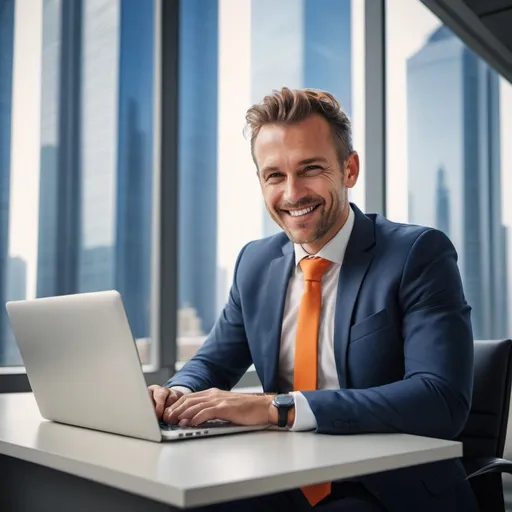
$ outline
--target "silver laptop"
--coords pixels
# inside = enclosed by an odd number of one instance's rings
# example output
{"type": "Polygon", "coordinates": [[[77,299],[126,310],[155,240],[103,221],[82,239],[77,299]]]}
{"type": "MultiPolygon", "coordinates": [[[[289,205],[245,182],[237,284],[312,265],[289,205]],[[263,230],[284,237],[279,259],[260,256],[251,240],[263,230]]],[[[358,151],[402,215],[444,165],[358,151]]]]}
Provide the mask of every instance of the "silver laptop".
{"type": "Polygon", "coordinates": [[[168,441],[260,430],[268,426],[242,426],[216,421],[206,423],[196,428],[165,425],[158,422],[143,374],[139,357],[120,294],[116,290],[65,296],[8,302],[6,306],[16,341],[25,365],[29,381],[42,416],[47,419],[67,424],[155,441],[168,441]]]}

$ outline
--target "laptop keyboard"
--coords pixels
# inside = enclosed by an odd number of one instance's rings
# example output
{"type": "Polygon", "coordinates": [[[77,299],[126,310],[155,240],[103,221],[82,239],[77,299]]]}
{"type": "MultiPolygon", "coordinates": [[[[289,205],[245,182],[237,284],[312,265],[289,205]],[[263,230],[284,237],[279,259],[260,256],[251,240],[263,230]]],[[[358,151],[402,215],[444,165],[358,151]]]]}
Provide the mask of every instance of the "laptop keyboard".
{"type": "Polygon", "coordinates": [[[172,425],[160,422],[160,429],[166,431],[183,430],[185,430],[190,427],[182,427],[178,425],[172,425]]]}
{"type": "Polygon", "coordinates": [[[220,420],[212,420],[197,426],[186,426],[172,425],[160,422],[160,426],[161,430],[168,431],[184,430],[188,430],[202,428],[217,428],[221,427],[234,426],[231,422],[220,420]]]}

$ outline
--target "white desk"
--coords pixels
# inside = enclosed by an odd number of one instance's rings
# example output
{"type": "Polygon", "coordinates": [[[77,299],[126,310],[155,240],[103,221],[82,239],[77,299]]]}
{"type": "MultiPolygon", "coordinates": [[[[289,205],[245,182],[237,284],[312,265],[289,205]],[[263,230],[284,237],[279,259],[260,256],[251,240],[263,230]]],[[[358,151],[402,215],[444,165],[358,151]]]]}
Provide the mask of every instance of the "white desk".
{"type": "Polygon", "coordinates": [[[175,507],[183,508],[220,502],[269,493],[324,481],[341,479],[462,456],[461,443],[404,435],[377,435],[329,436],[310,433],[299,433],[268,431],[164,443],[155,443],[48,422],[41,418],[32,394],[0,394],[0,454],[50,468],[175,507]]]}

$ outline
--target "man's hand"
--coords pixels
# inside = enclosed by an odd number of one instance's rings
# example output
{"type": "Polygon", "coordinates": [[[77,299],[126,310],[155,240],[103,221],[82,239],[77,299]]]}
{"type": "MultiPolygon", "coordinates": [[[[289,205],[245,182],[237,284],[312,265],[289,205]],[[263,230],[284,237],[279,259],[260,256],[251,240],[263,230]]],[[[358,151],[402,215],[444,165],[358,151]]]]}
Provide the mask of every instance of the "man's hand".
{"type": "Polygon", "coordinates": [[[156,414],[158,419],[161,420],[163,416],[164,411],[182,397],[183,393],[174,389],[169,388],[156,385],[151,385],[148,389],[154,405],[156,414]]]}
{"type": "Polygon", "coordinates": [[[204,391],[184,395],[171,405],[166,407],[162,419],[169,424],[179,424],[183,426],[196,426],[207,421],[216,419],[229,421],[241,425],[264,425],[272,423],[275,408],[272,404],[273,395],[260,395],[237,393],[215,389],[211,389],[204,391]]]}

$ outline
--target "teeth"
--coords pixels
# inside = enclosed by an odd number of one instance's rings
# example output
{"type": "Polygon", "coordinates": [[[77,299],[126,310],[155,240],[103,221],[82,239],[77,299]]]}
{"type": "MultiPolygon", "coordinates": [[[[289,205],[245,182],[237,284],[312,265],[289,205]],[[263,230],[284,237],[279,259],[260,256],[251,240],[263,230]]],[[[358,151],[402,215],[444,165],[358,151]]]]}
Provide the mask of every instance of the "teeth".
{"type": "Polygon", "coordinates": [[[314,207],[310,207],[305,209],[294,211],[289,211],[290,215],[296,217],[304,215],[310,212],[314,209],[314,207]]]}

